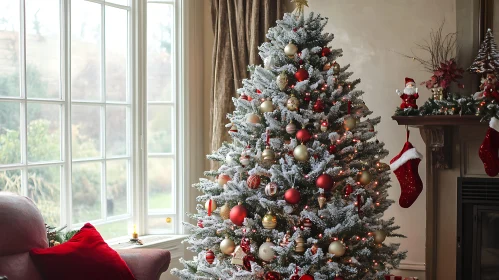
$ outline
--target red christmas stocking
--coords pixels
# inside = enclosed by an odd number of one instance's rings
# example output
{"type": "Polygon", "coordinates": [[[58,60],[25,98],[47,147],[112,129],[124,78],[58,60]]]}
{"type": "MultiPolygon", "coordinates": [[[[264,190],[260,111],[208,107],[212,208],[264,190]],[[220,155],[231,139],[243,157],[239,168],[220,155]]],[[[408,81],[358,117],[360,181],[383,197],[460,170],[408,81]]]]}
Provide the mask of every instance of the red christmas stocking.
{"type": "Polygon", "coordinates": [[[404,208],[409,208],[416,200],[422,191],[423,189],[423,184],[418,172],[418,166],[423,156],[418,152],[408,140],[409,131],[407,133],[407,140],[401,152],[390,161],[390,167],[396,176],[401,186],[401,195],[399,201],[400,206],[404,208]]]}
{"type": "Polygon", "coordinates": [[[489,176],[493,177],[499,174],[499,120],[493,117],[489,124],[489,128],[486,135],[484,140],[479,150],[479,156],[483,163],[486,172],[489,176]]]}

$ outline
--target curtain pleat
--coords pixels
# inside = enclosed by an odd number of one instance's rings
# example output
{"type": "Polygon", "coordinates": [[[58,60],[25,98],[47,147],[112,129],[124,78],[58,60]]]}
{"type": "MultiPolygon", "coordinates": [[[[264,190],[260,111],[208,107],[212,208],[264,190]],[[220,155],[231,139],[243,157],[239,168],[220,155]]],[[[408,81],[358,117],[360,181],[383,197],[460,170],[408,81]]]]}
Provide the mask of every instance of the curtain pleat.
{"type": "Polygon", "coordinates": [[[258,46],[266,40],[266,34],[269,28],[275,25],[276,20],[282,18],[283,12],[283,0],[212,0],[211,5],[212,24],[214,35],[214,41],[212,57],[213,68],[212,85],[210,103],[210,118],[212,127],[210,135],[211,141],[211,147],[213,151],[217,150],[223,142],[229,140],[228,130],[224,127],[228,123],[227,114],[233,111],[232,97],[236,95],[236,90],[242,86],[242,80],[248,77],[247,66],[253,64],[260,64],[261,60],[258,54],[258,46]]]}

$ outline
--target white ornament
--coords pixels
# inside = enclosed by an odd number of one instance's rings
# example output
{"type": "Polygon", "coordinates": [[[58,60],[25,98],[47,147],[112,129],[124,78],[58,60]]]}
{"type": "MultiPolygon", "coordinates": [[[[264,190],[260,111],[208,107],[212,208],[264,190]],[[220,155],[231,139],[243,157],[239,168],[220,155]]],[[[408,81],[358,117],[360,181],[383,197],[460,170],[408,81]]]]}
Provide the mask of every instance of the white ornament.
{"type": "Polygon", "coordinates": [[[264,60],[264,68],[270,70],[275,66],[274,58],[273,57],[269,55],[270,56],[267,56],[264,60]]]}
{"type": "Polygon", "coordinates": [[[267,184],[265,188],[265,194],[268,196],[273,196],[277,193],[278,187],[278,186],[275,182],[271,182],[267,184]]]}
{"type": "Polygon", "coordinates": [[[263,113],[268,112],[272,112],[274,109],[273,104],[271,100],[265,100],[260,106],[260,111],[263,113]]]}
{"type": "Polygon", "coordinates": [[[275,256],[275,253],[272,247],[275,246],[272,242],[271,243],[269,238],[268,237],[267,242],[263,243],[259,248],[259,258],[263,260],[268,262],[272,260],[275,256]]]}
{"type": "Polygon", "coordinates": [[[284,51],[287,56],[291,58],[295,57],[294,56],[298,51],[298,47],[294,44],[291,42],[289,42],[289,44],[285,46],[284,51]]]}
{"type": "Polygon", "coordinates": [[[226,160],[225,158],[227,164],[230,165],[232,165],[234,162],[233,158],[229,155],[231,154],[227,154],[226,156],[226,160]]]}
{"type": "Polygon", "coordinates": [[[240,162],[243,166],[248,166],[250,162],[250,157],[247,155],[243,154],[243,156],[242,154],[239,160],[240,162]]]}

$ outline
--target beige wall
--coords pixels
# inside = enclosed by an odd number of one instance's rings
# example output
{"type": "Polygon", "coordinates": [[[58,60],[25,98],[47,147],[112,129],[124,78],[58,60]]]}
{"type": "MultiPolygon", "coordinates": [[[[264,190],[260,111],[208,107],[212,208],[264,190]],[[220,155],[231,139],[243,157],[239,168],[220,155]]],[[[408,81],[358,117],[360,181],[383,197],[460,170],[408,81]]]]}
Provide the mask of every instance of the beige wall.
{"type": "MultiPolygon", "coordinates": [[[[400,151],[405,139],[404,128],[398,126],[390,118],[400,100],[395,93],[395,89],[402,89],[405,76],[413,77],[417,83],[429,78],[429,74],[422,71],[418,64],[395,53],[395,51],[409,53],[415,43],[427,38],[431,28],[436,29],[445,17],[446,23],[444,32],[456,32],[456,15],[455,0],[387,0],[381,1],[359,0],[311,0],[308,11],[316,11],[330,19],[325,31],[335,33],[335,39],[331,47],[344,49],[344,56],[337,61],[342,65],[350,63],[355,78],[363,79],[358,89],[365,90],[364,99],[369,108],[382,118],[382,122],[376,128],[379,132],[379,139],[385,142],[390,154],[384,161],[388,161],[400,151]]],[[[425,244],[425,196],[424,192],[411,208],[405,210],[397,205],[401,187],[393,176],[393,186],[390,190],[390,197],[396,201],[386,214],[387,217],[395,216],[397,224],[401,226],[400,233],[406,235],[408,239],[396,239],[392,242],[400,242],[402,249],[409,251],[407,259],[403,263],[401,272],[395,272],[405,276],[416,276],[424,280],[425,244]]],[[[211,56],[213,37],[211,28],[210,1],[204,1],[202,35],[204,77],[203,82],[205,92],[203,94],[204,133],[205,137],[204,150],[209,153],[209,108],[211,81],[211,56]]],[[[419,151],[424,152],[425,148],[418,131],[413,129],[411,141],[419,151]]],[[[420,86],[421,97],[418,104],[422,104],[430,95],[424,87],[420,86]]],[[[420,175],[425,182],[424,160],[420,165],[420,175]]],[[[292,9],[292,5],[288,5],[288,11],[292,9]]]]}

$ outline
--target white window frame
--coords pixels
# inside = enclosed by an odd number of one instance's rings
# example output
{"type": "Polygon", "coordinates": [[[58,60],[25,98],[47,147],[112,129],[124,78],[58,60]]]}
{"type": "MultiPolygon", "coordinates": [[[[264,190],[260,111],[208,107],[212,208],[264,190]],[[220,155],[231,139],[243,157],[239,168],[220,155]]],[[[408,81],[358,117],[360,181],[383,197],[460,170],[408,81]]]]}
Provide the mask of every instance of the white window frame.
{"type": "MultiPolygon", "coordinates": [[[[182,223],[186,218],[185,212],[190,205],[187,199],[189,192],[187,182],[191,182],[186,150],[191,145],[186,134],[190,129],[189,119],[185,109],[186,99],[184,58],[185,34],[184,25],[186,26],[185,8],[187,0],[167,0],[161,1],[129,0],[129,6],[118,5],[101,0],[84,0],[103,5],[101,12],[102,20],[101,25],[102,41],[105,45],[105,15],[102,11],[108,6],[128,10],[128,54],[127,76],[129,80],[127,97],[129,124],[127,128],[129,135],[128,155],[124,158],[129,157],[128,214],[91,221],[95,226],[130,218],[130,225],[136,225],[139,234],[151,234],[160,232],[149,231],[147,227],[148,212],[147,173],[147,54],[147,3],[162,3],[174,5],[174,43],[172,47],[174,56],[173,84],[174,90],[173,105],[175,109],[174,163],[175,169],[175,178],[173,182],[173,190],[175,205],[174,213],[157,213],[163,216],[168,215],[174,216],[174,235],[184,234],[182,223]]],[[[21,151],[21,164],[0,166],[0,170],[20,169],[23,177],[20,194],[27,195],[27,169],[33,167],[55,165],[62,165],[60,192],[61,224],[73,229],[79,228],[83,223],[72,224],[72,213],[71,172],[73,161],[71,154],[71,105],[75,103],[71,98],[71,0],[59,0],[60,32],[60,81],[61,99],[52,101],[27,99],[26,90],[26,65],[25,0],[20,0],[20,84],[21,95],[17,97],[0,97],[0,101],[10,101],[19,102],[24,108],[31,100],[61,104],[61,161],[46,163],[28,164],[26,159],[27,137],[27,112],[26,107],[20,119],[21,151]]],[[[105,166],[107,159],[105,152],[105,117],[105,100],[104,103],[104,114],[101,126],[101,152],[103,157],[96,160],[77,160],[77,162],[100,162],[105,166]]],[[[104,166],[101,181],[101,212],[105,214],[106,183],[104,166]]],[[[105,65],[105,49],[101,54],[101,64],[105,65]]],[[[127,233],[131,234],[133,227],[129,225],[127,233]]],[[[105,82],[100,86],[105,89],[105,82]]],[[[93,105],[99,102],[88,102],[93,105]]]]}

